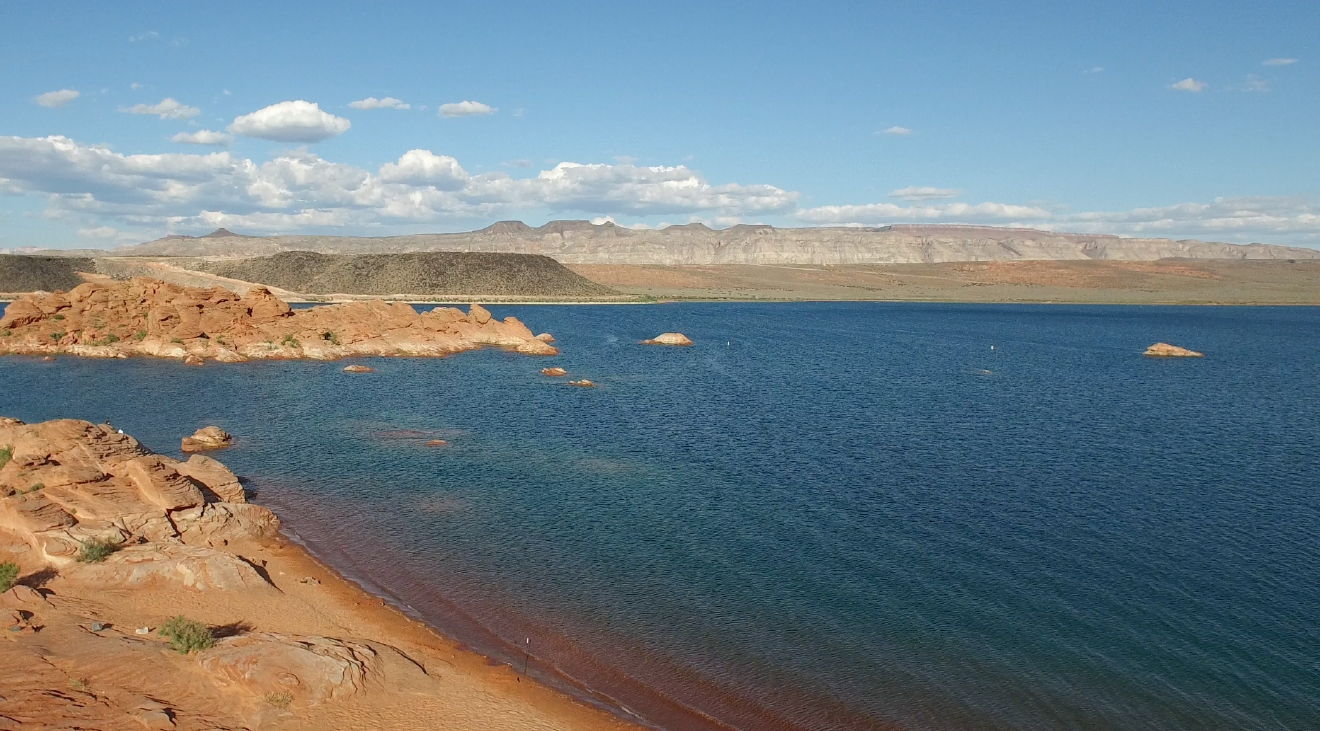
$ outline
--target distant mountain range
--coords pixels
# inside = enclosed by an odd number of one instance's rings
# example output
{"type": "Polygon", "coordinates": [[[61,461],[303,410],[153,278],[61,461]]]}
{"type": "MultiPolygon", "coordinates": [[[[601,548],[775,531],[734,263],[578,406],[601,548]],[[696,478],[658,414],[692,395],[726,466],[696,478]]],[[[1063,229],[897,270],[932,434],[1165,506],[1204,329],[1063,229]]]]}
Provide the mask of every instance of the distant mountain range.
{"type": "Polygon", "coordinates": [[[627,229],[614,224],[567,220],[531,227],[519,221],[502,221],[475,232],[381,237],[306,236],[240,236],[223,229],[201,237],[170,236],[147,243],[116,248],[109,256],[172,256],[238,258],[270,255],[287,251],[308,251],[331,254],[372,254],[441,251],[539,254],[572,264],[695,265],[738,264],[777,265],[844,265],[1033,260],[1109,260],[1146,261],[1168,258],[1215,259],[1320,259],[1320,250],[1263,244],[1240,245],[1200,241],[1055,233],[1028,229],[943,225],[897,225],[880,228],[779,228],[763,225],[739,225],[717,231],[697,223],[652,230],[627,229]]]}

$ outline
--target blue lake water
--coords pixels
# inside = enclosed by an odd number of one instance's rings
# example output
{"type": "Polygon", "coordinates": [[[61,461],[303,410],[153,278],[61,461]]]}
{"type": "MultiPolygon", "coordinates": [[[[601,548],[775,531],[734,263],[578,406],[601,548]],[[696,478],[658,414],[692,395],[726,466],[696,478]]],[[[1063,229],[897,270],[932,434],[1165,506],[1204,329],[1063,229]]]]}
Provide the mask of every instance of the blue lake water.
{"type": "Polygon", "coordinates": [[[796,304],[490,307],[557,336],[562,356],[538,359],[489,350],[440,360],[375,359],[373,374],[343,374],[343,363],[281,362],[185,367],[170,361],[0,358],[0,413],[32,421],[65,416],[112,422],[159,452],[177,455],[178,439],[204,424],[218,424],[239,438],[221,457],[321,556],[481,650],[520,667],[529,637],[533,675],[568,677],[669,729],[701,726],[687,708],[738,729],[1314,729],[1320,722],[1320,308],[992,306],[935,304],[796,304]],[[1145,345],[1162,340],[1204,351],[1205,359],[1161,360],[1140,357],[1145,345]],[[691,349],[640,347],[635,341],[669,330],[681,330],[698,343],[691,349]],[[575,389],[537,372],[552,363],[601,386],[575,389]]]}

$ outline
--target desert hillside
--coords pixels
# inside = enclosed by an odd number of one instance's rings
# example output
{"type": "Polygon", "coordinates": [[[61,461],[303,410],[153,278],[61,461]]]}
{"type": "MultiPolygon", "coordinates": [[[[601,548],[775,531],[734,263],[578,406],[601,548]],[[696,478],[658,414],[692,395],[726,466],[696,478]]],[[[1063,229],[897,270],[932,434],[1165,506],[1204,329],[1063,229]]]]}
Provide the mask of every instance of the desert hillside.
{"type": "Polygon", "coordinates": [[[19,292],[69,290],[83,282],[76,272],[97,272],[93,259],[18,255],[0,255],[0,292],[9,293],[19,292]]]}
{"type": "Polygon", "coordinates": [[[335,255],[296,251],[240,260],[195,262],[190,268],[232,279],[262,284],[304,294],[413,295],[474,295],[548,297],[608,297],[618,293],[582,277],[547,256],[449,252],[433,252],[396,255],[335,255]]]}
{"type": "Polygon", "coordinates": [[[1169,258],[1196,259],[1320,259],[1320,251],[1263,244],[1239,245],[1188,240],[1122,238],[1108,235],[1070,234],[996,227],[895,225],[881,228],[778,228],[761,225],[739,225],[717,231],[696,223],[655,230],[634,230],[607,223],[598,225],[585,221],[554,221],[535,228],[513,221],[497,223],[475,232],[384,237],[301,236],[251,237],[220,231],[198,238],[175,236],[114,250],[116,256],[256,257],[294,250],[336,254],[371,254],[440,251],[541,254],[566,264],[673,265],[795,265],[836,266],[1030,260],[1095,260],[1150,261],[1169,258]]]}

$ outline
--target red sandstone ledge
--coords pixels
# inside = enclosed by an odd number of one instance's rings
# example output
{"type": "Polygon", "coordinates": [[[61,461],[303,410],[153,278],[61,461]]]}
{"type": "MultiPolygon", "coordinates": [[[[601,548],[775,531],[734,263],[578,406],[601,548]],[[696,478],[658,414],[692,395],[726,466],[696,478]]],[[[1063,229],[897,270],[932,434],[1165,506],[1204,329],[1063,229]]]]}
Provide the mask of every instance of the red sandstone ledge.
{"type": "Polygon", "coordinates": [[[304,359],[329,360],[353,356],[397,356],[438,357],[492,345],[528,355],[555,355],[559,352],[512,316],[498,322],[481,306],[473,303],[466,314],[455,308],[438,308],[419,314],[409,304],[361,301],[294,310],[264,287],[251,287],[243,297],[224,289],[183,287],[148,278],[135,278],[126,282],[85,283],[67,292],[33,293],[9,304],[0,320],[0,354],[67,355],[118,358],[138,355],[182,359],[195,364],[205,359],[227,362],[272,359],[304,359]]]}

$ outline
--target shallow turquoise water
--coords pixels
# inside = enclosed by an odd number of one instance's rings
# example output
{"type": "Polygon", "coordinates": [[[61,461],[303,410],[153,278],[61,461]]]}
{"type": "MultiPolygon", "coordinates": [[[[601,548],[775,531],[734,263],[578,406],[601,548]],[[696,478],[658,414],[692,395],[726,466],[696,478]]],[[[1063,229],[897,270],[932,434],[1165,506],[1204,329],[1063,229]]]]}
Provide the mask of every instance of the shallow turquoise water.
{"type": "Polygon", "coordinates": [[[172,362],[0,359],[0,413],[32,421],[62,416],[111,421],[162,453],[176,454],[179,437],[212,422],[239,436],[239,444],[221,456],[315,551],[476,647],[521,667],[523,640],[530,637],[533,673],[548,678],[552,667],[666,727],[696,727],[680,707],[696,708],[737,728],[1088,729],[1320,728],[1320,309],[829,304],[685,304],[657,306],[497,307],[558,338],[563,355],[547,360],[485,350],[442,360],[377,359],[371,375],[342,374],[343,363],[261,363],[187,368],[172,362]],[[1205,360],[1152,360],[1138,354],[1157,339],[1206,351],[1205,360]],[[689,349],[639,347],[636,340],[679,329],[698,343],[689,349]],[[601,386],[575,389],[537,373],[552,363],[601,386]]]}

